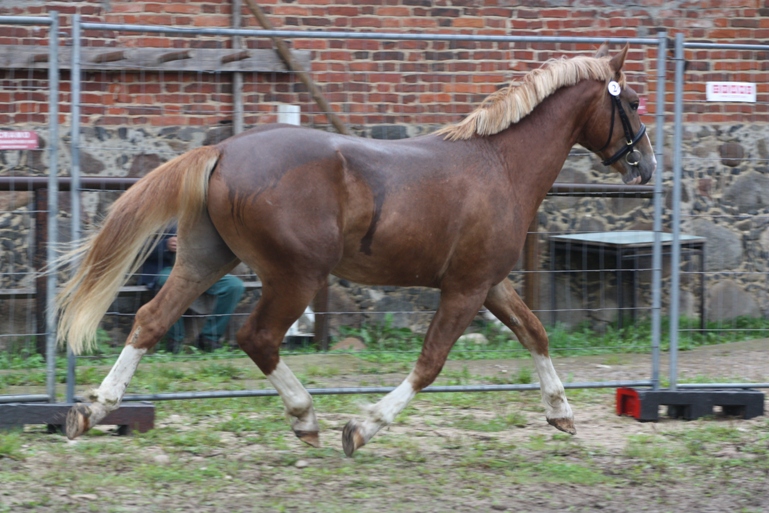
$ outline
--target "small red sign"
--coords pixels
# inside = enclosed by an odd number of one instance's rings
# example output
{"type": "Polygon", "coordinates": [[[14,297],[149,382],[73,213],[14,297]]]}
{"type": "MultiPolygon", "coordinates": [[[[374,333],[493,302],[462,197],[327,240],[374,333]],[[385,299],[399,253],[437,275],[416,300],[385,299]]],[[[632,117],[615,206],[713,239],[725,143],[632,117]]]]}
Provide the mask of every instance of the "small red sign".
{"type": "Polygon", "coordinates": [[[0,130],[0,150],[21,150],[38,149],[39,145],[38,137],[37,133],[29,131],[8,131],[0,130]]]}
{"type": "Polygon", "coordinates": [[[640,97],[639,100],[639,106],[637,111],[639,115],[643,115],[647,114],[647,108],[646,101],[644,97],[640,97]]]}

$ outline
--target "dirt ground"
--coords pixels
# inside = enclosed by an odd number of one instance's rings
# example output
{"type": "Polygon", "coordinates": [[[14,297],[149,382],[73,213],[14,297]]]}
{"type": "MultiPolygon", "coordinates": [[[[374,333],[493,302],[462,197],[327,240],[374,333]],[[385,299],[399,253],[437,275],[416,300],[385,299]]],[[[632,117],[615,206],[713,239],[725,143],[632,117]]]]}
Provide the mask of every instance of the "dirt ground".
{"type": "MultiPolygon", "coordinates": [[[[159,403],[155,434],[127,437],[88,435],[74,442],[33,429],[23,434],[21,457],[0,457],[0,511],[272,511],[540,512],[565,511],[639,512],[769,512],[769,422],[765,416],[749,420],[717,417],[688,422],[664,418],[653,424],[615,415],[613,390],[568,390],[579,432],[574,438],[559,433],[545,423],[537,392],[467,394],[422,394],[397,421],[349,460],[341,453],[341,429],[350,418],[361,413],[355,404],[376,398],[315,398],[322,429],[323,449],[309,449],[292,437],[280,418],[276,400],[249,411],[232,402],[199,403],[189,412],[178,402],[159,403]],[[222,428],[222,419],[264,423],[262,436],[222,428]]],[[[679,354],[679,379],[769,382],[769,340],[759,340],[696,349],[679,354]]],[[[649,379],[649,355],[608,355],[602,356],[554,358],[556,368],[565,382],[649,379]]],[[[348,384],[397,384],[405,374],[384,372],[360,375],[360,361],[351,355],[333,358],[334,372],[316,374],[310,387],[341,386],[348,384]]],[[[449,361],[443,374],[470,376],[471,383],[518,373],[532,362],[525,360],[449,361]]],[[[288,363],[300,377],[329,362],[311,356],[287,357],[288,363]]],[[[663,378],[667,373],[667,358],[663,358],[663,378]]]]}

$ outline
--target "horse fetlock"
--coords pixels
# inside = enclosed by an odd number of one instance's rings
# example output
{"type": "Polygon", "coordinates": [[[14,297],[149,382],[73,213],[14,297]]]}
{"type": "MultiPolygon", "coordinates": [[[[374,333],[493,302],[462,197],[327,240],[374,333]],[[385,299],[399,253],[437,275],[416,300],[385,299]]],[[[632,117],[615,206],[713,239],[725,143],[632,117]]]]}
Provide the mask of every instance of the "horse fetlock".
{"type": "Polygon", "coordinates": [[[572,417],[572,412],[566,397],[564,389],[561,388],[554,391],[549,391],[543,390],[542,395],[542,401],[548,415],[548,417],[572,417]]]}
{"type": "Polygon", "coordinates": [[[319,429],[319,425],[313,412],[309,412],[309,414],[306,414],[301,417],[296,417],[290,416],[292,429],[296,432],[300,431],[307,432],[313,431],[318,433],[319,429]]]}
{"type": "Polygon", "coordinates": [[[287,404],[284,402],[286,413],[292,417],[299,418],[303,418],[309,416],[314,416],[313,407],[313,402],[311,397],[308,393],[305,397],[298,398],[294,398],[287,404]]]}

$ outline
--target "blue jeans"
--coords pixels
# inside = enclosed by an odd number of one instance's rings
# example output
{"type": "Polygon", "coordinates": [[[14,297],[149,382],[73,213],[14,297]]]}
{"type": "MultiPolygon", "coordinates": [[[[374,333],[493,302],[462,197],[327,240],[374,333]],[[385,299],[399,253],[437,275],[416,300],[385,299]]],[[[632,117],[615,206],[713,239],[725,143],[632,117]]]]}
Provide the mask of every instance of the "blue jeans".
{"type": "MultiPolygon", "coordinates": [[[[242,296],[244,291],[244,286],[240,278],[227,274],[208,289],[204,293],[215,296],[214,309],[205,322],[200,336],[207,342],[212,344],[218,342],[224,334],[231,316],[242,296]]],[[[180,348],[185,334],[184,321],[181,317],[169,330],[166,336],[169,343],[169,347],[180,348]]],[[[172,267],[165,267],[158,273],[157,291],[163,286],[169,277],[172,267]]]]}

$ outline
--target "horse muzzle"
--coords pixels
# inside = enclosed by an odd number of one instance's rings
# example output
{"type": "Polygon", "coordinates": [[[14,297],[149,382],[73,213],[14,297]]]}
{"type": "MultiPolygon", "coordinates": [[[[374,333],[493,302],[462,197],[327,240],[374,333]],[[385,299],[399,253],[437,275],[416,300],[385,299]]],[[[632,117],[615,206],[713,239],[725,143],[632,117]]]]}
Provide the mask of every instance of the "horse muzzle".
{"type": "Polygon", "coordinates": [[[648,183],[654,174],[656,167],[656,159],[652,154],[651,159],[644,158],[638,151],[640,160],[635,164],[623,163],[623,169],[622,178],[624,183],[628,185],[642,185],[648,183]]]}

